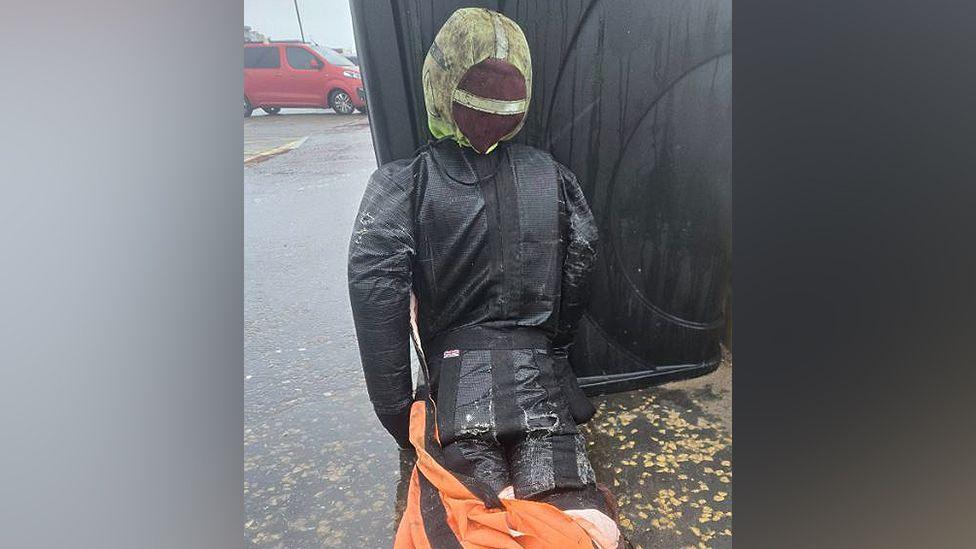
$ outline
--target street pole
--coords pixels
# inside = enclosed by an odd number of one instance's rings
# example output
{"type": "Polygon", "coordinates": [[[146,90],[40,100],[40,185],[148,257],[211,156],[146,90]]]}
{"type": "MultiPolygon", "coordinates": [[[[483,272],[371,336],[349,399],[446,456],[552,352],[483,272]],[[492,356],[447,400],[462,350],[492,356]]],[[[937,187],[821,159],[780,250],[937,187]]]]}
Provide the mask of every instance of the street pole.
{"type": "Polygon", "coordinates": [[[297,4],[297,0],[294,0],[294,4],[295,8],[301,35],[302,41],[303,42],[305,42],[305,38],[302,26],[299,9],[297,4]]]}

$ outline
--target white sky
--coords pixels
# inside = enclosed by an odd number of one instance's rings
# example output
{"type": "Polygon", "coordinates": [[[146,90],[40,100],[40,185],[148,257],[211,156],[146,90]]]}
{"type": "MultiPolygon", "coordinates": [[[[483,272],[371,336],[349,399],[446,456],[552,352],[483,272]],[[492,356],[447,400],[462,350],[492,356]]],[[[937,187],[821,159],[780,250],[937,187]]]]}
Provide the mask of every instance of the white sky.
{"type": "MultiPolygon", "coordinates": [[[[306,38],[325,46],[355,50],[355,45],[349,5],[349,0],[298,0],[298,5],[306,38]]],[[[244,24],[272,39],[299,39],[300,34],[293,0],[244,0],[244,24]]]]}

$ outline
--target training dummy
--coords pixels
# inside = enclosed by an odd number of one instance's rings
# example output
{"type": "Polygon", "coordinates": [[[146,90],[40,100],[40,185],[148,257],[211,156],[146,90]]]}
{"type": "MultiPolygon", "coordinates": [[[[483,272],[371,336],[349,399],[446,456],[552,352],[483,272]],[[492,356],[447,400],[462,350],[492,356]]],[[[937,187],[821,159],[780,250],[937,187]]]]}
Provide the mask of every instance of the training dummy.
{"type": "Polygon", "coordinates": [[[608,501],[598,488],[576,423],[588,420],[594,410],[580,390],[567,358],[587,296],[587,278],[595,258],[596,226],[575,176],[547,153],[528,146],[505,142],[520,131],[531,101],[531,61],[527,42],[517,23],[489,9],[467,8],[456,11],[438,32],[425,60],[422,77],[430,131],[436,139],[411,158],[382,165],[371,177],[354,226],[349,253],[350,296],[368,392],[378,418],[402,448],[417,447],[418,464],[411,481],[407,507],[397,535],[396,547],[615,547],[618,535],[608,501]],[[423,369],[414,394],[409,351],[412,316],[423,369]]]}

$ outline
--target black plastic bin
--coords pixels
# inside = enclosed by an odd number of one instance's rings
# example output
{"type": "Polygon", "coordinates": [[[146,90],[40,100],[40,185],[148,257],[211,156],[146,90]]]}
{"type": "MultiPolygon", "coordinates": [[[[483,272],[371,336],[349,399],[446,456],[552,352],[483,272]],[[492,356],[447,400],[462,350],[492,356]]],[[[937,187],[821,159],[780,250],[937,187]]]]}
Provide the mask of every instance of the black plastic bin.
{"type": "Polygon", "coordinates": [[[480,6],[502,12],[520,24],[529,40],[533,62],[532,102],[525,125],[517,140],[546,150],[577,174],[600,226],[601,239],[590,307],[583,321],[571,359],[587,393],[614,392],[711,371],[720,362],[720,344],[727,331],[726,307],[731,279],[731,0],[681,0],[527,1],[464,2],[432,0],[351,0],[354,30],[367,91],[372,135],[379,164],[409,156],[429,138],[420,77],[423,59],[439,27],[459,7],[480,6]]]}

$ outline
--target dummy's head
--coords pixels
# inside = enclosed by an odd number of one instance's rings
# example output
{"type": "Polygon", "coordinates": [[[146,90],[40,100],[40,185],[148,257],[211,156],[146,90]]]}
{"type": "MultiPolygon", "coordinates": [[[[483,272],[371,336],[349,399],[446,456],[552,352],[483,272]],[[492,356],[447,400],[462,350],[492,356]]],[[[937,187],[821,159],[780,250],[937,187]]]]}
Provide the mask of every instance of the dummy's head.
{"type": "Polygon", "coordinates": [[[462,145],[470,146],[480,153],[487,154],[501,141],[512,138],[521,129],[530,100],[531,88],[531,62],[528,45],[522,30],[515,22],[496,12],[481,8],[462,8],[453,13],[438,32],[424,62],[422,76],[429,127],[435,139],[450,136],[462,145]]]}

